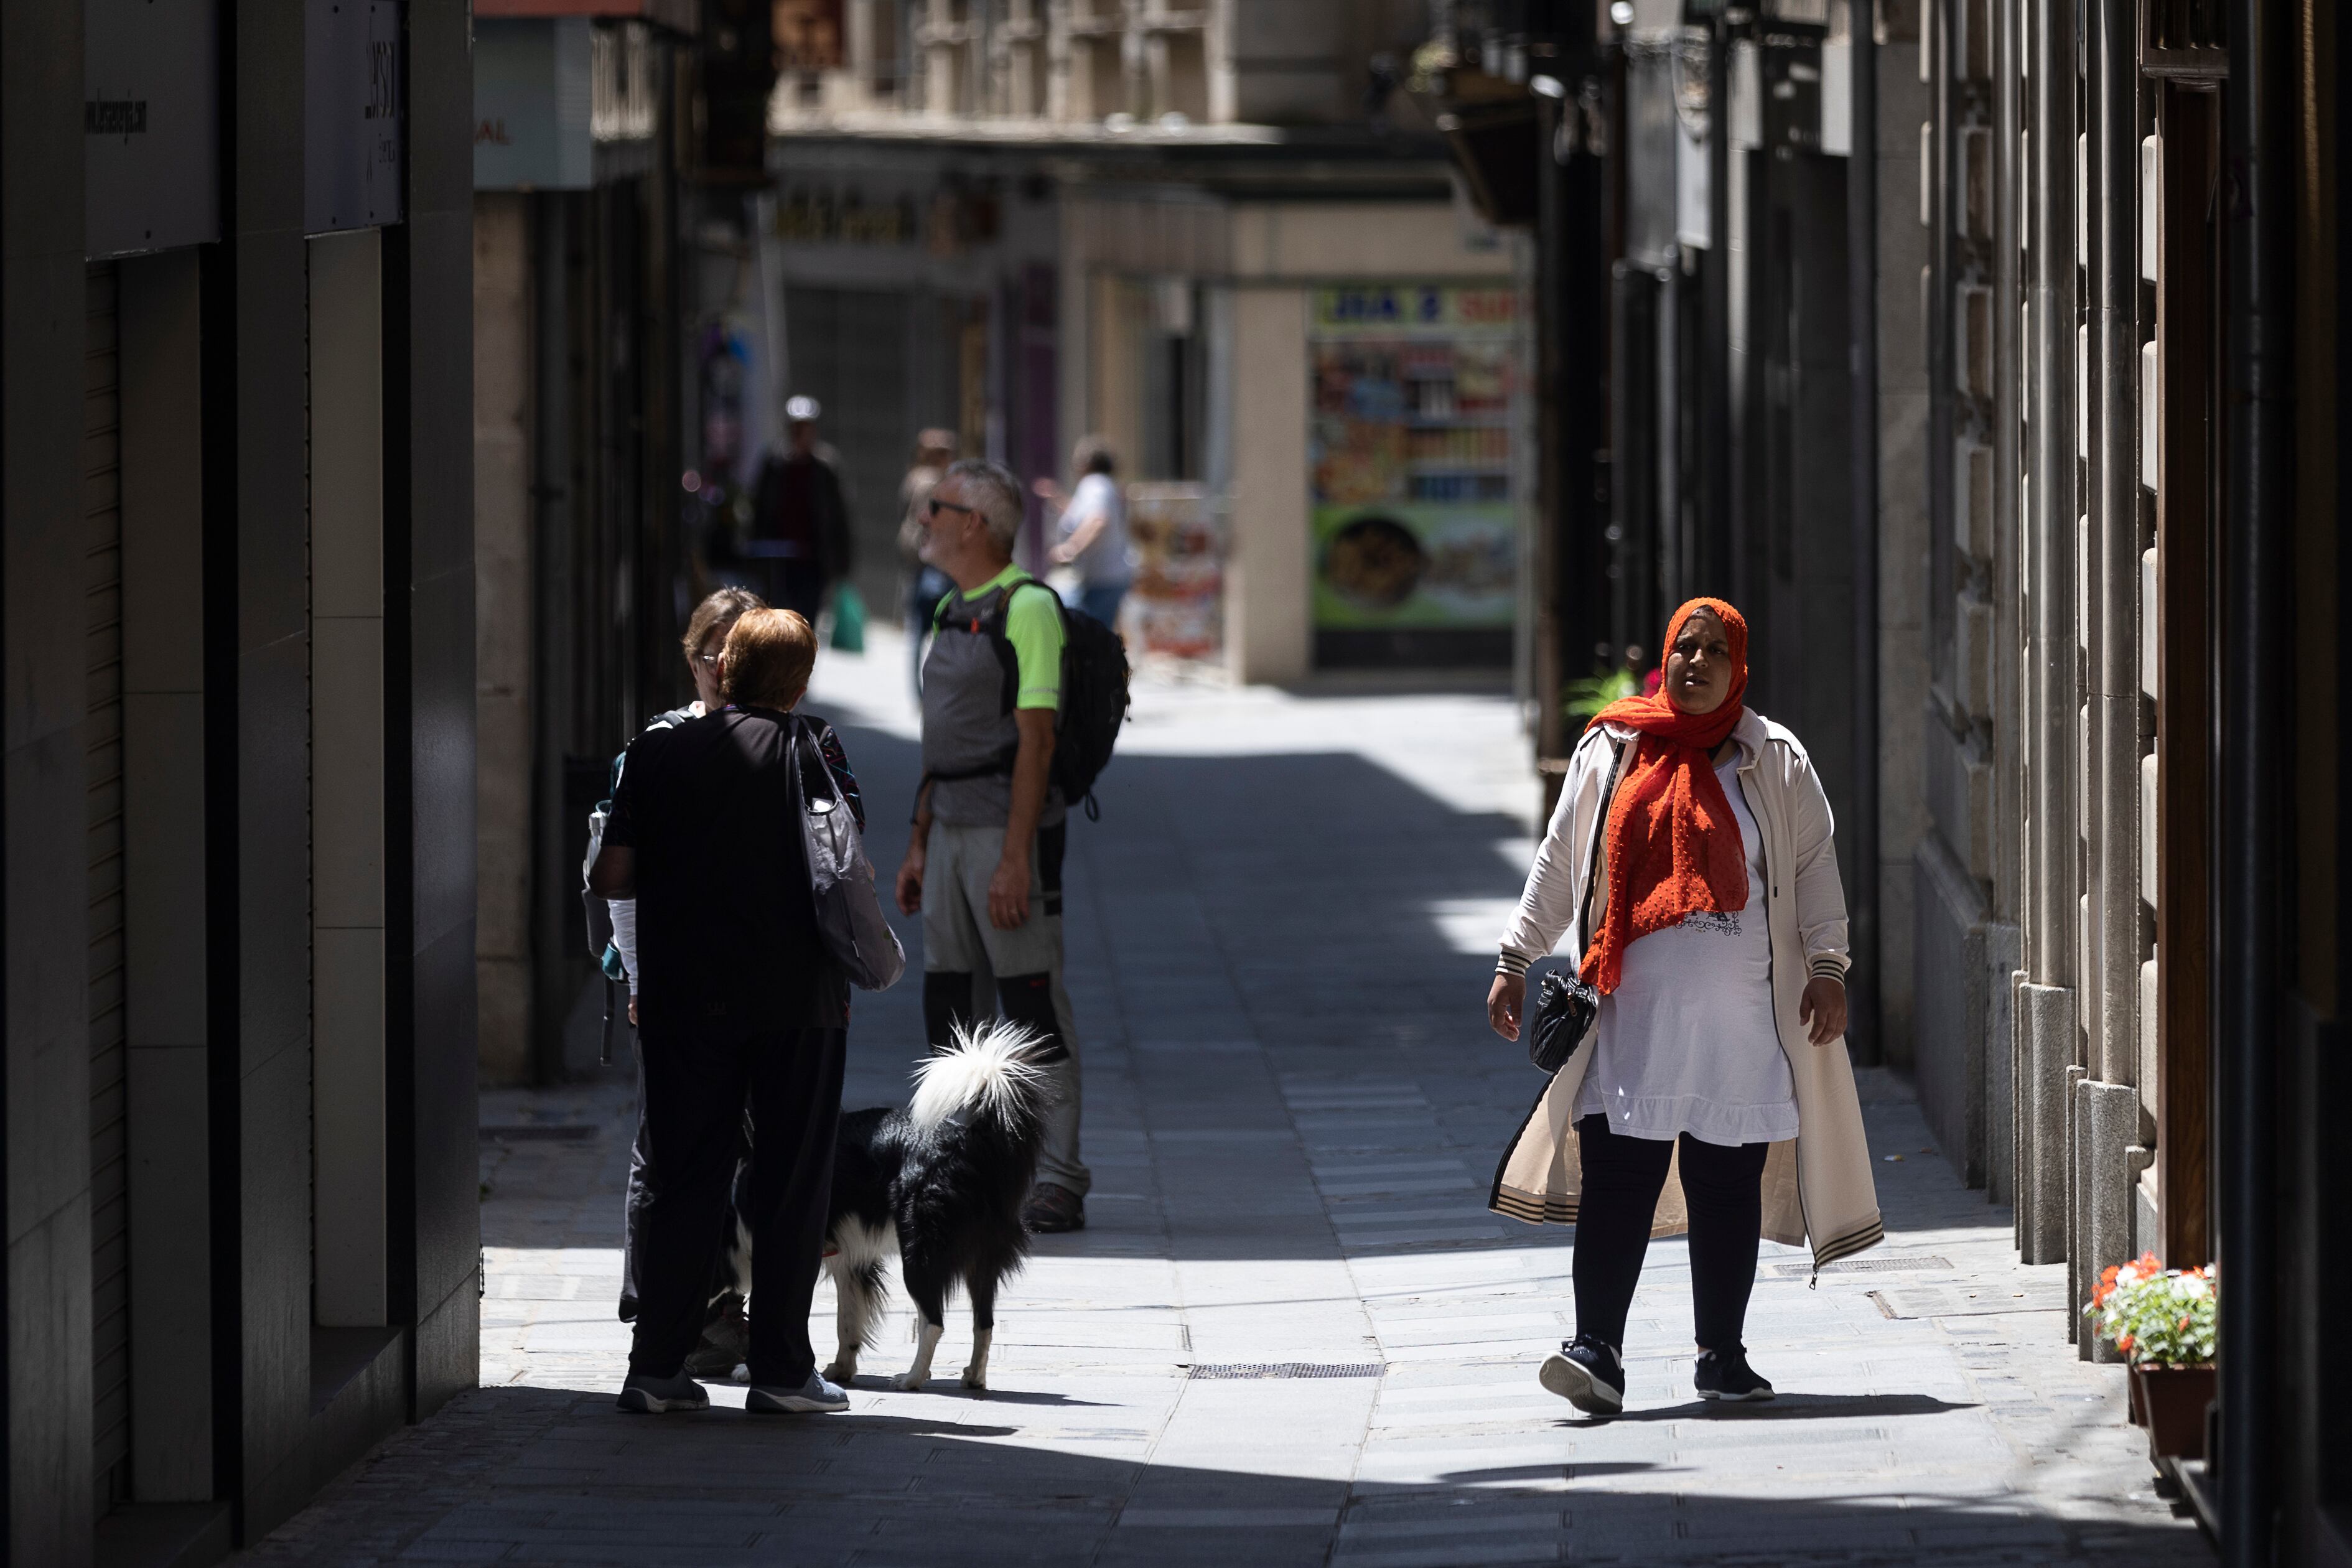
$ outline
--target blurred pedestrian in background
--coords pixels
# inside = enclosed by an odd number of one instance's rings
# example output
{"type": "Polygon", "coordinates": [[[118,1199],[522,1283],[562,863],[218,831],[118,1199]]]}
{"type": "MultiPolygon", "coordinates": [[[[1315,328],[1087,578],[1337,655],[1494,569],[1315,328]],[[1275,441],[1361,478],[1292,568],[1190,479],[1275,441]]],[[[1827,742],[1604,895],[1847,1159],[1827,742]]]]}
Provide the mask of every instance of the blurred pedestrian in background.
{"type": "Polygon", "coordinates": [[[793,396],[785,405],[787,439],[782,450],[772,447],[764,458],[755,490],[750,536],[745,548],[749,574],[772,605],[793,611],[814,625],[829,585],[848,573],[851,563],[849,502],[834,450],[817,438],[821,407],[812,396],[793,396]]]}
{"type": "Polygon", "coordinates": [[[1135,561],[1128,531],[1124,493],[1115,478],[1116,454],[1105,437],[1089,434],[1077,441],[1071,459],[1076,489],[1066,496],[1050,477],[1038,479],[1034,491],[1060,513],[1054,544],[1047,551],[1051,563],[1075,569],[1078,592],[1070,605],[1117,631],[1120,606],[1135,575],[1135,561]]]}
{"type": "Polygon", "coordinates": [[[945,1049],[956,1027],[973,1020],[978,976],[992,973],[1001,1012],[1043,1039],[1039,1057],[1056,1090],[1024,1223],[1033,1232],[1081,1229],[1090,1175],[1079,1157],[1080,1082],[1073,1011],[1064,979],[1063,885],[1068,805],[1052,778],[1063,692],[1064,612],[1049,590],[1012,562],[1013,546],[1026,511],[1017,478],[996,463],[968,458],[949,467],[929,500],[927,556],[955,585],[935,613],[922,691],[921,780],[907,854],[896,883],[899,909],[922,915],[926,965],[924,1004],[927,1037],[933,1050],[945,1049]]]}
{"type": "Polygon", "coordinates": [[[1501,951],[1488,1001],[1490,1024],[1506,1039],[1520,1037],[1528,968],[1573,927],[1581,979],[1600,995],[1594,1020],[1518,1134],[1497,1173],[1493,1206],[1519,1219],[1572,1224],[1576,1337],[1541,1366],[1541,1385],[1592,1415],[1622,1409],[1626,1384],[1622,1357],[1630,1308],[1652,1235],[1686,1231],[1701,1399],[1769,1400],[1775,1391],[1748,1363],[1742,1333],[1763,1235],[1788,1246],[1810,1242],[1816,1266],[1875,1245],[1884,1235],[1853,1074],[1845,1047],[1848,928],[1830,807],[1805,749],[1790,731],[1747,708],[1748,626],[1727,602],[1700,597],[1683,605],[1669,623],[1659,691],[1611,703],[1585,731],[1501,951]]]}
{"type": "Polygon", "coordinates": [[[900,485],[901,521],[897,538],[907,585],[904,603],[911,686],[919,704],[922,689],[921,664],[932,613],[953,584],[944,573],[925,559],[922,552],[928,540],[927,510],[932,490],[953,457],[959,440],[954,431],[931,426],[918,433],[912,464],[900,485]]]}

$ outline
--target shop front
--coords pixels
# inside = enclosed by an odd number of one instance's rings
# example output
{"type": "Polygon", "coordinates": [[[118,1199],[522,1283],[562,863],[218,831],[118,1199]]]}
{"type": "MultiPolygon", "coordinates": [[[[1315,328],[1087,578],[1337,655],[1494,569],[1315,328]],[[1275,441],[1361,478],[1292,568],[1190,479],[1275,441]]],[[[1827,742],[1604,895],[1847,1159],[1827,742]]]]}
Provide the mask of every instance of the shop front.
{"type": "Polygon", "coordinates": [[[1512,658],[1520,548],[1515,479],[1517,295],[1511,287],[1360,283],[1314,289],[1309,302],[1307,343],[1311,402],[1308,467],[1313,657],[1317,668],[1397,667],[1507,668],[1512,658]]]}

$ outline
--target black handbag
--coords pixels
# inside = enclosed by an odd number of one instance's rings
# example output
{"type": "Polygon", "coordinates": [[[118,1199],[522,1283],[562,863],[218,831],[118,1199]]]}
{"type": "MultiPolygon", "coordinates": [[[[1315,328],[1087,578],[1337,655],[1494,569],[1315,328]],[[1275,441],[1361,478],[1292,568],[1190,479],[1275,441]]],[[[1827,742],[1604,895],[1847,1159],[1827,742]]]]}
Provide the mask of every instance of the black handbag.
{"type": "Polygon", "coordinates": [[[1598,990],[1569,973],[1555,970],[1543,977],[1528,1037],[1528,1055],[1532,1065],[1548,1075],[1555,1074],[1565,1065],[1593,1025],[1600,999],[1598,990]]]}
{"type": "MultiPolygon", "coordinates": [[[[1525,1037],[1531,1064],[1548,1075],[1558,1073],[1590,1033],[1597,1016],[1601,994],[1571,970],[1553,970],[1543,976],[1525,1037]]],[[[1608,812],[1614,796],[1613,766],[1612,788],[1603,797],[1596,821],[1577,929],[1589,949],[1591,940],[1590,917],[1601,844],[1606,836],[1608,812]]],[[[1622,748],[1617,762],[1622,766],[1622,748]]]]}

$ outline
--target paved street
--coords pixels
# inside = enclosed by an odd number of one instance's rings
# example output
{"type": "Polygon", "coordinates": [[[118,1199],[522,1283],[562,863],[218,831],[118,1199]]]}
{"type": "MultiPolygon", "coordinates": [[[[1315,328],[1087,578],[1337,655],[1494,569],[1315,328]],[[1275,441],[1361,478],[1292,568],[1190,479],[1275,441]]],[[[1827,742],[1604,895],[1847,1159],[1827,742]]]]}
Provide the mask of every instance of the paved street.
{"type": "MultiPolygon", "coordinates": [[[[2007,1215],[1958,1186],[1898,1079],[1863,1075],[1888,1240],[1810,1285],[1804,1255],[1768,1245],[1747,1339],[1779,1402],[1717,1411],[1691,1395],[1687,1275],[1679,1241],[1654,1244],[1630,1331],[1628,1415],[1591,1424],[1537,1388],[1536,1362],[1570,1330],[1568,1233],[1493,1219],[1482,1203],[1496,1156],[1540,1085],[1518,1052],[1485,1030],[1481,1007],[1496,934],[1527,864],[1534,796],[1508,700],[1499,695],[1240,692],[1150,682],[1101,793],[1102,821],[1074,824],[1067,935],[1087,1080],[1087,1230],[1045,1239],[1002,1303],[989,1394],[883,1387],[910,1352],[907,1314],[895,1314],[845,1417],[752,1420],[725,1386],[709,1415],[651,1420],[614,1412],[627,1337],[613,1313],[631,1089],[617,1071],[593,1072],[593,1029],[582,1031],[582,1082],[554,1092],[485,1094],[483,1387],[383,1447],[252,1554],[255,1563],[1326,1563],[1352,1568],[1619,1559],[1644,1563],[2208,1562],[2197,1531],[2154,1495],[2142,1437],[2123,1421],[2121,1370],[2081,1364],[2063,1337],[2063,1268],[2014,1266],[2007,1215]]],[[[895,868],[916,764],[899,648],[881,637],[865,661],[829,656],[810,706],[839,722],[873,806],[875,859],[895,868]]],[[[848,1104],[898,1101],[921,1044],[918,984],[857,1003],[848,1104]]],[[[936,1364],[961,1367],[971,1325],[957,1308],[936,1364]]],[[[830,1290],[815,1307],[820,1356],[833,1346],[830,1290]]]]}

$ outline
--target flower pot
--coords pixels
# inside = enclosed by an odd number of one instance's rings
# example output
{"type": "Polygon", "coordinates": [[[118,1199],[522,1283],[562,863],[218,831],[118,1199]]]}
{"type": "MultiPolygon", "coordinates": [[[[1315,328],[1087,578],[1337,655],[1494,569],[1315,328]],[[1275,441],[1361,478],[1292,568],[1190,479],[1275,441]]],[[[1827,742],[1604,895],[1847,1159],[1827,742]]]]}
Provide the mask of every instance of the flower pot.
{"type": "Polygon", "coordinates": [[[2215,1370],[2211,1363],[2177,1366],[2133,1364],[2128,1369],[2132,1422],[2148,1429],[2152,1458],[2201,1458],[2205,1457],[2206,1411],[2214,1395],[2215,1370]]]}

